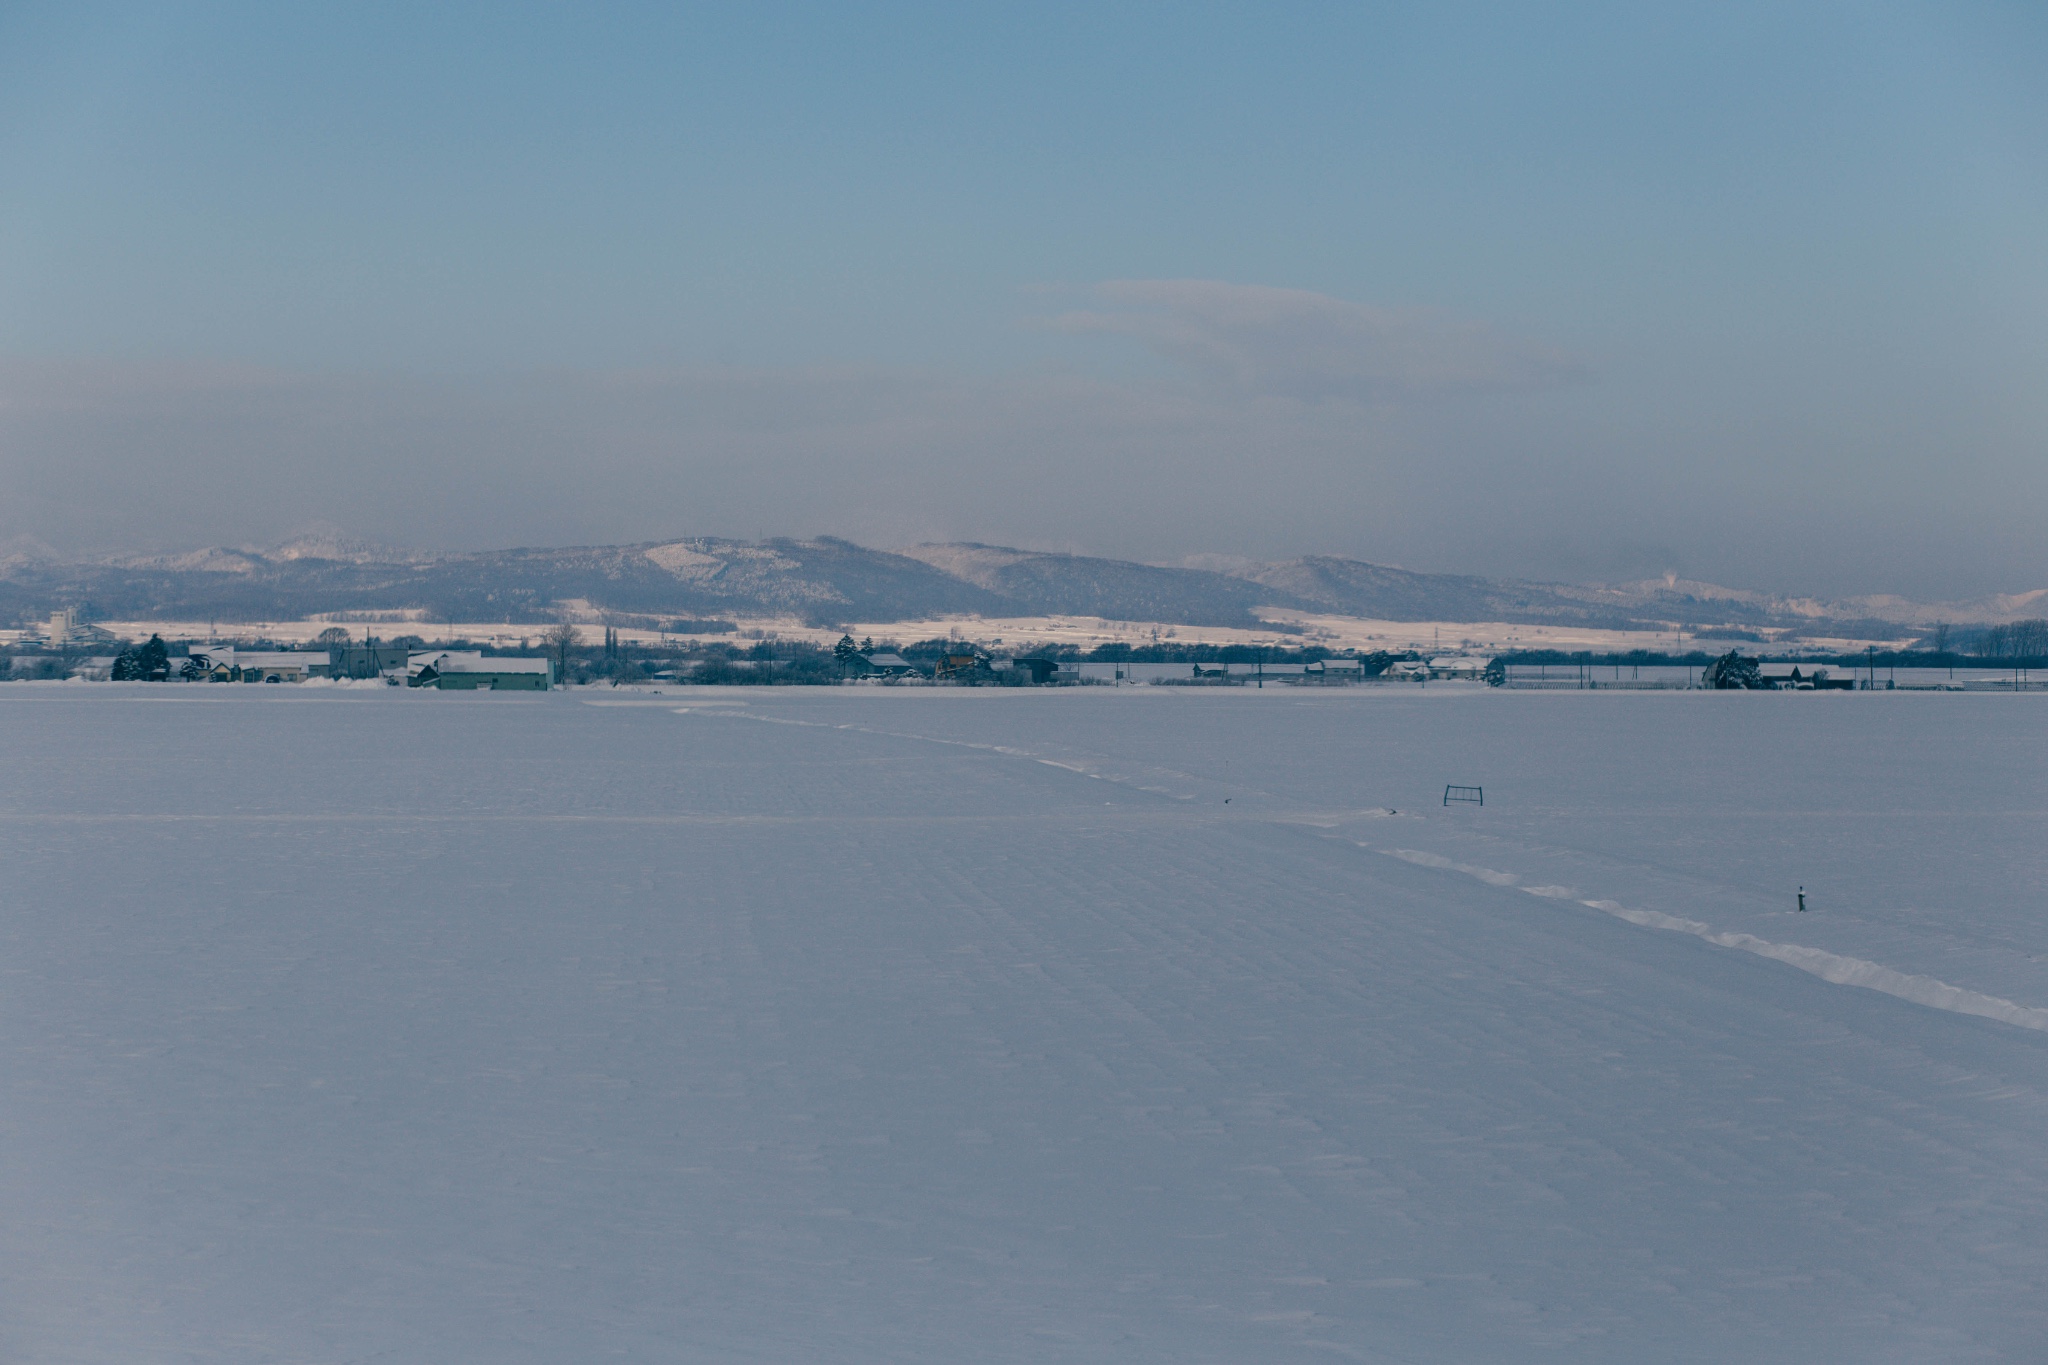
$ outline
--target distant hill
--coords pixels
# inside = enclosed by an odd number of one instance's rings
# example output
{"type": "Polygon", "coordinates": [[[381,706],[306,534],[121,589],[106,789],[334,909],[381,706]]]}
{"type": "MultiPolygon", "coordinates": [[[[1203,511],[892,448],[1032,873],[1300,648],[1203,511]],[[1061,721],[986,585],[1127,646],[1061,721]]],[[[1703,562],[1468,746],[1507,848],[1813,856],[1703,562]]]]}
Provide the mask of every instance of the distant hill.
{"type": "Polygon", "coordinates": [[[1328,613],[1392,620],[1547,621],[1636,620],[1635,602],[1585,600],[1576,589],[1463,575],[1423,574],[1337,557],[1313,556],[1284,562],[1255,565],[1242,571],[1244,577],[1267,588],[1269,596],[1282,595],[1328,613]]]}
{"type": "Polygon", "coordinates": [[[1338,557],[1312,556],[1281,562],[1212,561],[1202,567],[1171,567],[975,544],[927,544],[892,553],[833,538],[750,542],[711,537],[632,545],[424,554],[321,538],[264,549],[214,547],[181,554],[65,561],[34,545],[0,556],[0,620],[23,622],[71,605],[113,619],[290,619],[341,611],[410,611],[430,620],[531,622],[596,613],[643,619],[794,615],[812,623],[907,621],[951,615],[1014,616],[1066,615],[1211,626],[1251,626],[1264,608],[1405,621],[1484,621],[1635,628],[1804,627],[2006,621],[2048,610],[2048,592],[2019,594],[1977,603],[1922,605],[1892,597],[1827,601],[1778,597],[1671,579],[1611,587],[1548,584],[1465,575],[1420,573],[1338,557]]]}
{"type": "Polygon", "coordinates": [[[909,557],[871,550],[838,540],[743,542],[709,538],[661,544],[512,550],[390,559],[214,550],[179,556],[77,563],[18,560],[0,566],[0,615],[35,616],[68,604],[88,605],[97,616],[121,618],[289,619],[344,610],[415,610],[437,620],[534,621],[553,619],[565,604],[586,604],[590,610],[652,616],[797,615],[809,620],[893,620],[952,613],[997,613],[1012,607],[994,594],[909,557]]]}
{"type": "Polygon", "coordinates": [[[1262,605],[1299,606],[1299,601],[1256,582],[1206,570],[1162,567],[1102,558],[1024,551],[969,543],[916,546],[900,553],[991,593],[1008,604],[1003,612],[1013,615],[1072,615],[1196,625],[1254,625],[1254,609],[1262,605]]]}

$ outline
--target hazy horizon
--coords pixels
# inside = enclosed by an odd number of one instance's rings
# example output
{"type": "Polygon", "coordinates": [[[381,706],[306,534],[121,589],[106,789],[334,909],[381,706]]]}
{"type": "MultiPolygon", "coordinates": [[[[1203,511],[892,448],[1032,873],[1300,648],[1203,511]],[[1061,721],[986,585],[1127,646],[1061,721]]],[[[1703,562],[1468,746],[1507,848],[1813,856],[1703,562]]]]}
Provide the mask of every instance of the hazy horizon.
{"type": "Polygon", "coordinates": [[[1424,570],[1587,583],[1676,575],[1765,592],[1959,599],[2048,585],[2048,260],[2047,15],[2020,6],[1744,7],[1655,15],[1632,9],[1046,9],[1000,16],[930,7],[555,10],[22,5],[0,23],[0,539],[31,536],[64,554],[275,542],[316,521],[368,540],[431,550],[829,534],[880,547],[959,539],[1170,564],[1201,553],[1274,560],[1321,552],[1424,570]]]}

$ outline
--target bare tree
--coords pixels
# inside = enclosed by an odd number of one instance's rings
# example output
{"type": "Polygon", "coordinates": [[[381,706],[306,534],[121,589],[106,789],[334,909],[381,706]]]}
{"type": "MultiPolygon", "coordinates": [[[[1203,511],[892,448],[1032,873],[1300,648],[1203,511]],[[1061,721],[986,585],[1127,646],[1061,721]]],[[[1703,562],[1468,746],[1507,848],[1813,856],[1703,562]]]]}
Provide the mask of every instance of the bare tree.
{"type": "Polygon", "coordinates": [[[542,642],[555,657],[557,679],[565,685],[568,679],[568,664],[570,652],[578,643],[577,629],[574,624],[564,621],[550,628],[542,637],[542,642]]]}
{"type": "Polygon", "coordinates": [[[2030,619],[1992,627],[1986,631],[1977,652],[1980,656],[1996,658],[2034,658],[2048,655],[2048,620],[2030,619]]]}

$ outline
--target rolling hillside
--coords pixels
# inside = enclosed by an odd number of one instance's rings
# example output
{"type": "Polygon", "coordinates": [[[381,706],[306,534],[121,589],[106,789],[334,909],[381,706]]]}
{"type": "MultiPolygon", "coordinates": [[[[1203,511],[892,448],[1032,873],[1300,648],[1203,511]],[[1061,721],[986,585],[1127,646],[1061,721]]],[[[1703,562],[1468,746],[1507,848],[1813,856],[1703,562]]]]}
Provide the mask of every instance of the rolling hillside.
{"type": "Polygon", "coordinates": [[[293,619],[340,610],[411,611],[431,620],[532,622],[594,611],[643,619],[796,616],[812,624],[930,619],[950,615],[1013,616],[1065,615],[1210,626],[1250,626],[1269,608],[1397,621],[1482,621],[1657,629],[1673,626],[1815,627],[2007,620],[2040,612],[2039,592],[1979,603],[1924,606],[1893,597],[1826,601],[1773,596],[1672,579],[1615,587],[1581,586],[1411,571],[1333,556],[1210,567],[1172,567],[976,544],[924,544],[894,553],[823,537],[753,542],[710,537],[634,545],[520,549],[433,555],[323,540],[294,542],[264,550],[213,548],[183,554],[74,561],[23,552],[0,560],[0,619],[23,623],[65,606],[117,618],[293,619]]]}

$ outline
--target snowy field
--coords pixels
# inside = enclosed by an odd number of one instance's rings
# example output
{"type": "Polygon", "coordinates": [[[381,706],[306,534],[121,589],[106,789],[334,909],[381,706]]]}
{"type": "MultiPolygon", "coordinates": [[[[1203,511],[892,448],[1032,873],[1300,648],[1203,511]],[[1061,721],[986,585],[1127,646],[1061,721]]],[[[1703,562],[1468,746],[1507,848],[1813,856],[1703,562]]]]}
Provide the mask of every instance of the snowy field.
{"type": "Polygon", "coordinates": [[[0,1353],[27,1362],[1103,1361],[1290,1362],[2038,1361],[2048,1357],[2048,699],[2027,695],[1508,692],[1454,689],[695,690],[663,697],[19,684],[0,688],[0,1353]],[[1483,784],[1485,806],[1443,807],[1445,783],[1483,784]]]}

